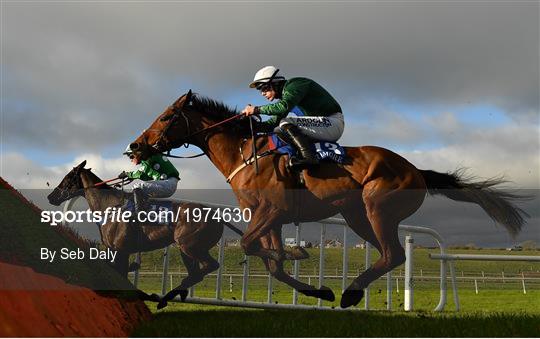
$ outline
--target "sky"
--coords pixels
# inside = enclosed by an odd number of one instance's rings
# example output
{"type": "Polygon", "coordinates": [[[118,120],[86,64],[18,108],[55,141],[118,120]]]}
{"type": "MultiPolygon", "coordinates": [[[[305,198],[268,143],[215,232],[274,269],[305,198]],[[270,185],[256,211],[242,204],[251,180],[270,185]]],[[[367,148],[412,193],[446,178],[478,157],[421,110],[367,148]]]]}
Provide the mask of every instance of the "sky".
{"type": "MultiPolygon", "coordinates": [[[[0,175],[19,189],[47,189],[46,182],[55,186],[70,168],[85,159],[100,177],[109,178],[133,167],[122,155],[124,148],[172,102],[190,89],[240,109],[247,104],[261,105],[266,103],[261,95],[247,87],[257,70],[266,65],[276,65],[286,77],[306,76],[322,84],[340,103],[345,115],[346,127],[340,142],[344,145],[376,145],[392,149],[420,168],[445,172],[464,167],[481,179],[503,175],[517,188],[535,190],[540,188],[540,138],[539,3],[534,1],[472,1],[468,2],[422,1],[294,1],[290,2],[254,1],[80,1],[6,1],[1,3],[1,134],[0,175]]],[[[180,189],[228,189],[225,179],[205,158],[173,161],[182,174],[180,189]]],[[[531,228],[522,238],[540,241],[538,215],[532,212],[531,228]]],[[[193,147],[178,153],[191,154],[199,151],[193,147]]],[[[502,235],[493,244],[511,241],[502,235]]],[[[485,229],[494,230],[488,218],[485,229]]]]}

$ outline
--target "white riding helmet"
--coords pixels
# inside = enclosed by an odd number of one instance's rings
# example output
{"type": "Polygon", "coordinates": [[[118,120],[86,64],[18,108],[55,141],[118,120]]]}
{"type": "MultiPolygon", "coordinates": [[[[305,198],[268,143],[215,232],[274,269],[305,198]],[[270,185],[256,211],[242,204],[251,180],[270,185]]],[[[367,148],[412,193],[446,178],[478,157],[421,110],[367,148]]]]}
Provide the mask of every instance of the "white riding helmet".
{"type": "Polygon", "coordinates": [[[253,82],[250,83],[249,88],[256,88],[259,84],[264,83],[271,82],[284,81],[285,77],[280,74],[278,76],[279,70],[274,66],[266,66],[257,71],[254,77],[253,82]]]}
{"type": "Polygon", "coordinates": [[[123,154],[128,156],[133,154],[133,152],[131,148],[130,149],[130,144],[128,144],[124,152],[123,153],[123,154]]]}

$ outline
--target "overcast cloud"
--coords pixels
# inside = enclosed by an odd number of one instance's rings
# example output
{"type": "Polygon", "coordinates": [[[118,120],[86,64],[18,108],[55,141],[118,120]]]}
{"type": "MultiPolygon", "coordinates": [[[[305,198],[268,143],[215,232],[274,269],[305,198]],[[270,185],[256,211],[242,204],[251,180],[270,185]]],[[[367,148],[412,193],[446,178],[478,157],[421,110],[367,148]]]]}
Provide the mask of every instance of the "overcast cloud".
{"type": "MultiPolygon", "coordinates": [[[[131,165],[120,156],[123,148],[169,104],[189,89],[241,108],[247,103],[264,104],[263,98],[247,87],[256,69],[274,63],[287,76],[308,76],[323,84],[341,103],[347,123],[342,143],[346,145],[372,144],[387,147],[403,155],[419,168],[447,171],[462,167],[481,177],[504,175],[521,188],[540,188],[539,91],[539,2],[424,2],[252,2],[146,2],[84,2],[80,3],[44,2],[2,3],[2,147],[0,175],[19,188],[45,188],[47,182],[55,186],[69,169],[84,159],[103,178],[114,176],[131,165]],[[499,113],[497,119],[484,122],[461,113],[470,106],[472,114],[482,118],[491,107],[499,113]]],[[[174,160],[182,174],[181,188],[227,188],[223,178],[205,158],[187,161],[174,160]]]]}

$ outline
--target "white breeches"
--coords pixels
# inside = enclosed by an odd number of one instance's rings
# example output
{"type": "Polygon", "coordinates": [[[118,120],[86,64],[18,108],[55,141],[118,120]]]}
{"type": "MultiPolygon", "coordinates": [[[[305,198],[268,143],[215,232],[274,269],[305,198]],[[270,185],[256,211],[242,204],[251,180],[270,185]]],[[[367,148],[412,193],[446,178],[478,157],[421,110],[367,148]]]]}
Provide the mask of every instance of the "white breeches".
{"type": "Polygon", "coordinates": [[[134,184],[133,189],[141,189],[144,195],[149,198],[166,198],[172,196],[175,192],[177,188],[178,179],[174,177],[163,180],[141,181],[134,184]]]}
{"type": "Polygon", "coordinates": [[[342,112],[338,112],[327,117],[307,116],[289,116],[280,120],[279,126],[281,127],[286,124],[292,124],[298,127],[303,134],[315,140],[334,142],[338,140],[342,136],[344,129],[344,120],[342,112]]]}

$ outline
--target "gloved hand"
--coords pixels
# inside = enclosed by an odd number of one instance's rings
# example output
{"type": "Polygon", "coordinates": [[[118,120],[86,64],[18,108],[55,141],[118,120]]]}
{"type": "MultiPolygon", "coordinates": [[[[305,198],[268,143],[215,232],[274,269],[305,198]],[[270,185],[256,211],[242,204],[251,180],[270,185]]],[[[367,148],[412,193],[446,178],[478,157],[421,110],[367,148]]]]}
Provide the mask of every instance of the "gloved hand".
{"type": "Polygon", "coordinates": [[[122,171],[118,176],[119,179],[123,179],[128,177],[127,173],[124,171],[122,171]]]}

